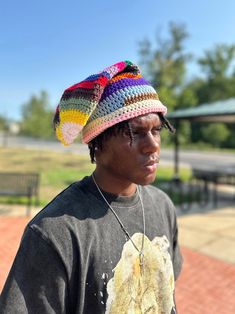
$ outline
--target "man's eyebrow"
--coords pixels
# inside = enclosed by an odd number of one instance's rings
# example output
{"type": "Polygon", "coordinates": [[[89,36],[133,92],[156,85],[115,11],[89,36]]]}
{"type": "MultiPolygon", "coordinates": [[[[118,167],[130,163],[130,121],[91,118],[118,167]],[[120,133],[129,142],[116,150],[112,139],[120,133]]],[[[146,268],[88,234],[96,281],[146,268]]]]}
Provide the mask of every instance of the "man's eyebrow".
{"type": "Polygon", "coordinates": [[[146,129],[146,127],[136,125],[132,125],[130,124],[131,129],[137,131],[141,131],[146,129]]]}
{"type": "MultiPolygon", "coordinates": [[[[135,130],[141,131],[146,129],[149,127],[146,127],[138,125],[134,125],[130,124],[131,129],[137,131],[135,130]]],[[[161,128],[165,125],[162,123],[157,124],[159,125],[153,126],[153,129],[156,129],[161,128]]]]}

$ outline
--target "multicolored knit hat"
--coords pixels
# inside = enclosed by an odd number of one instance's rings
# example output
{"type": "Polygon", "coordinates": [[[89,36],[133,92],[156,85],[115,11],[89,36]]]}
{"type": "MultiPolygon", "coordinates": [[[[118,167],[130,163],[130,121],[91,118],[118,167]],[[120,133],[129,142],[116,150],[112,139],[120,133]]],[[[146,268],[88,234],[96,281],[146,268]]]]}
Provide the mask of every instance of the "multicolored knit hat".
{"type": "Polygon", "coordinates": [[[106,129],[122,121],[148,113],[155,112],[160,112],[166,115],[167,108],[161,103],[155,90],[142,76],[138,67],[129,61],[123,61],[115,64],[105,69],[100,73],[90,76],[83,81],[70,87],[64,91],[54,117],[54,125],[58,139],[65,145],[70,145],[82,130],[82,139],[84,143],[88,143],[106,129]]]}

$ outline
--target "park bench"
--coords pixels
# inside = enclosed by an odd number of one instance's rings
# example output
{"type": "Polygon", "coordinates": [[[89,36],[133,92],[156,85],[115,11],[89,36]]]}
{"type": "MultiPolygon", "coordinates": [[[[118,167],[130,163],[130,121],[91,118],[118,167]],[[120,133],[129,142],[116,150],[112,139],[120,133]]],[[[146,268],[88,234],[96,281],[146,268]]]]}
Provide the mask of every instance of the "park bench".
{"type": "Polygon", "coordinates": [[[15,197],[24,196],[28,198],[28,201],[26,211],[26,215],[29,216],[30,214],[31,209],[32,201],[34,198],[34,203],[36,206],[39,202],[39,180],[40,178],[38,173],[16,173],[4,172],[0,172],[0,196],[10,196],[15,197]]]}
{"type": "MultiPolygon", "coordinates": [[[[160,183],[160,188],[162,189],[175,201],[182,212],[186,212],[190,210],[193,203],[195,202],[203,208],[211,201],[214,207],[216,208],[218,204],[218,198],[222,196],[219,194],[219,190],[218,186],[219,184],[235,186],[235,166],[229,166],[226,168],[202,168],[192,168],[192,175],[188,182],[183,182],[180,178],[176,177],[166,181],[160,183]]],[[[235,197],[235,193],[234,196],[230,191],[229,196],[235,197]]]]}
{"type": "Polygon", "coordinates": [[[202,168],[193,168],[192,171],[192,177],[198,182],[202,181],[201,182],[203,183],[201,191],[206,202],[209,200],[210,193],[211,192],[212,193],[212,197],[213,205],[217,207],[218,195],[218,184],[222,184],[235,186],[235,167],[233,166],[229,166],[226,168],[210,168],[206,169],[202,168]],[[209,188],[209,184],[212,184],[212,190],[210,191],[209,188]]]}

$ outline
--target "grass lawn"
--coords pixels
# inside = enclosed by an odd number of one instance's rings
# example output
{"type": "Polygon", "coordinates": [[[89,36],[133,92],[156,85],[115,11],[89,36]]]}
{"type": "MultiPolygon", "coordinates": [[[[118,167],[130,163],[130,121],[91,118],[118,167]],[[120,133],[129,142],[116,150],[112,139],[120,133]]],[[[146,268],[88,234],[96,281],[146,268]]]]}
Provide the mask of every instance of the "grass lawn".
{"type": "MultiPolygon", "coordinates": [[[[85,156],[69,152],[55,152],[40,150],[31,150],[19,148],[6,148],[0,147],[0,172],[20,172],[24,173],[31,172],[36,172],[40,173],[40,206],[44,205],[57,195],[60,191],[67,187],[71,183],[91,173],[95,166],[90,163],[89,156],[85,156]]],[[[159,182],[171,179],[173,176],[173,169],[172,167],[160,165],[158,169],[157,178],[155,185],[159,182]]],[[[27,199],[19,198],[0,197],[0,203],[25,203],[27,199]]],[[[186,169],[182,169],[180,175],[186,181],[190,175],[190,171],[186,169]]]]}

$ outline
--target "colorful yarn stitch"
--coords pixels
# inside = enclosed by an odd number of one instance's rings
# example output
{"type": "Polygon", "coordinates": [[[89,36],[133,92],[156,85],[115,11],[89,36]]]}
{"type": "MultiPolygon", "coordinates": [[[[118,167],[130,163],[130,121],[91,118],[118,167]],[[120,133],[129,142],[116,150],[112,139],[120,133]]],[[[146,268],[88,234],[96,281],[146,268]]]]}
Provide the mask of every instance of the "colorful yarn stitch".
{"type": "Polygon", "coordinates": [[[155,90],[142,76],[138,67],[129,61],[125,61],[114,64],[101,72],[90,76],[85,80],[66,89],[62,96],[54,117],[54,124],[57,136],[64,145],[70,145],[82,130],[82,134],[83,142],[88,143],[94,138],[108,128],[119,122],[144,114],[152,112],[161,112],[165,115],[167,110],[165,106],[161,103],[155,90]]]}

